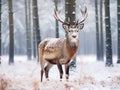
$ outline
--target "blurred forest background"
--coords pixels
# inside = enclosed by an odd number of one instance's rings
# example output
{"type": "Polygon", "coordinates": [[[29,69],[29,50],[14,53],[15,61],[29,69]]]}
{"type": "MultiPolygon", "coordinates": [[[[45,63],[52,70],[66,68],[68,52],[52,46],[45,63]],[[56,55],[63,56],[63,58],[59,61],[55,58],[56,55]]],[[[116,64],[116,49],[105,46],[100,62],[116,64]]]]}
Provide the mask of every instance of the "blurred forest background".
{"type": "MultiPolygon", "coordinates": [[[[75,2],[73,6],[75,6],[75,10],[73,14],[75,14],[75,18],[77,21],[77,19],[81,20],[82,19],[80,10],[79,6],[82,7],[87,6],[88,12],[88,17],[85,23],[84,29],[80,32],[80,45],[79,50],[77,54],[80,55],[96,55],[97,59],[103,61],[105,56],[109,63],[106,65],[111,66],[112,62],[112,55],[115,55],[120,56],[120,44],[118,44],[120,36],[120,26],[118,30],[118,28],[120,20],[117,19],[120,19],[120,5],[119,7],[120,1],[118,0],[0,0],[0,55],[9,55],[10,62],[8,63],[13,63],[14,61],[14,55],[27,55],[29,60],[33,58],[37,58],[37,46],[40,41],[48,37],[65,37],[65,32],[61,24],[56,21],[53,16],[55,7],[58,11],[59,15],[62,19],[65,19],[66,17],[65,13],[67,12],[66,5],[72,2],[75,2]],[[108,7],[104,6],[109,6],[109,9],[108,7]]],[[[120,61],[119,56],[118,61],[119,62],[120,61]]],[[[70,10],[72,9],[67,9],[70,10]]]]}

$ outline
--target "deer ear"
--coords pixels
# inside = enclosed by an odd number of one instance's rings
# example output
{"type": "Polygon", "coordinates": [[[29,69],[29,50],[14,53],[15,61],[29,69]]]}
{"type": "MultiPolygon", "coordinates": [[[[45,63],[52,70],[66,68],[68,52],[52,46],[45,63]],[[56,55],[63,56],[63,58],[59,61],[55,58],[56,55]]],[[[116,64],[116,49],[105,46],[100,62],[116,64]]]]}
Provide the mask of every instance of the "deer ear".
{"type": "Polygon", "coordinates": [[[79,30],[83,29],[84,25],[84,23],[81,23],[77,25],[78,30],[79,30]]]}
{"type": "Polygon", "coordinates": [[[62,24],[62,27],[67,31],[69,28],[70,27],[66,24],[62,24]]]}

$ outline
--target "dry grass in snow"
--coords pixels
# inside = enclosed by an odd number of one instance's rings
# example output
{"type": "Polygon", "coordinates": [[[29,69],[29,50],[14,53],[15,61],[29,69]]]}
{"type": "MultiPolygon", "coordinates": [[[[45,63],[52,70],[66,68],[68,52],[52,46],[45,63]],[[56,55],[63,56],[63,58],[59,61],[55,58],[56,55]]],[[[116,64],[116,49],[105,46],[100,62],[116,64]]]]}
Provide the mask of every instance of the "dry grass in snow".
{"type": "Polygon", "coordinates": [[[105,67],[105,66],[104,62],[98,62],[96,61],[94,56],[81,56],[77,58],[77,67],[74,71],[70,71],[70,80],[68,81],[65,80],[65,74],[62,82],[59,79],[59,73],[57,68],[55,65],[52,69],[51,67],[49,78],[51,80],[47,81],[44,76],[44,78],[42,84],[40,81],[40,68],[39,64],[37,64],[35,60],[27,61],[26,57],[20,56],[16,56],[15,59],[15,64],[11,66],[8,65],[8,58],[5,56],[3,56],[2,59],[2,63],[0,66],[0,90],[120,90],[120,65],[115,63],[114,62],[114,67],[105,67]]]}

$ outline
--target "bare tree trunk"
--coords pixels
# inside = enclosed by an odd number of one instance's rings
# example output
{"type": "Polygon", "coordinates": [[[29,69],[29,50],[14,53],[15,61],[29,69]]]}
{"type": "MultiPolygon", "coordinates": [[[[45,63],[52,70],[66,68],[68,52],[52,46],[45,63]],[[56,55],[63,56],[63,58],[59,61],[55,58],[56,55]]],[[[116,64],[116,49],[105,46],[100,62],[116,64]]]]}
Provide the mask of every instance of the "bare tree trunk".
{"type": "Polygon", "coordinates": [[[109,0],[105,0],[105,27],[106,31],[105,29],[106,33],[106,66],[111,67],[109,66],[113,66],[112,57],[112,46],[111,33],[110,20],[110,5],[109,7],[110,3],[109,0]]]}
{"type": "Polygon", "coordinates": [[[66,21],[69,21],[69,18],[71,22],[74,23],[75,23],[75,0],[65,0],[65,15],[66,21]]]}
{"type": "MultiPolygon", "coordinates": [[[[73,25],[75,22],[75,17],[76,19],[75,14],[75,0],[65,0],[65,15],[66,21],[69,21],[69,19],[72,23],[73,25]]],[[[71,63],[71,67],[76,67],[76,60],[75,60],[71,63]]]]}
{"type": "MultiPolygon", "coordinates": [[[[36,33],[34,29],[33,30],[33,57],[36,58],[36,51],[37,47],[35,46],[37,46],[36,39],[36,33]]],[[[33,28],[34,28],[34,27],[33,26],[33,28]]]]}
{"type": "Polygon", "coordinates": [[[27,40],[27,54],[28,60],[31,60],[31,52],[32,54],[31,47],[31,27],[30,29],[31,25],[31,15],[30,10],[31,12],[30,5],[30,1],[32,0],[25,0],[25,10],[26,24],[26,34],[27,38],[26,36],[27,40]]]}
{"type": "Polygon", "coordinates": [[[31,29],[32,31],[31,26],[31,13],[32,15],[31,10],[32,0],[28,0],[28,7],[29,13],[28,11],[29,17],[28,16],[29,23],[28,21],[29,29],[29,35],[28,33],[29,39],[29,52],[30,50],[29,54],[30,58],[29,58],[31,61],[32,51],[32,41],[31,37],[32,39],[31,34],[31,29]]]}
{"type": "MultiPolygon", "coordinates": [[[[55,18],[56,30],[56,38],[59,38],[59,27],[58,22],[55,18]]],[[[55,5],[55,9],[58,10],[57,4],[58,6],[58,1],[56,0],[54,0],[55,5]]]]}
{"type": "Polygon", "coordinates": [[[8,45],[10,45],[9,48],[9,65],[14,64],[14,28],[13,21],[13,17],[12,4],[12,0],[8,0],[8,4],[9,12],[9,24],[10,36],[9,34],[10,38],[9,36],[10,41],[9,39],[10,44],[8,45]]]}
{"type": "Polygon", "coordinates": [[[103,32],[103,12],[102,14],[103,10],[102,11],[103,7],[103,0],[100,0],[100,61],[104,61],[104,45],[103,32]]]}
{"type": "MultiPolygon", "coordinates": [[[[32,2],[33,10],[33,30],[35,31],[33,31],[36,38],[36,42],[37,44],[33,46],[37,46],[35,47],[34,48],[34,53],[38,52],[37,51],[38,46],[41,41],[40,31],[39,24],[38,10],[37,4],[37,0],[33,0],[32,2]]],[[[34,37],[34,39],[35,39],[35,38],[34,37]]],[[[35,56],[35,58],[36,58],[36,57],[35,56]]]]}
{"type": "Polygon", "coordinates": [[[117,63],[119,63],[120,65],[120,0],[117,0],[117,17],[118,29],[118,50],[117,48],[118,52],[118,56],[117,59],[118,57],[117,63]]]}
{"type": "Polygon", "coordinates": [[[1,43],[2,45],[1,40],[2,42],[1,35],[1,25],[2,21],[1,23],[1,17],[2,11],[1,10],[2,4],[1,0],[0,1],[0,65],[1,63],[1,43]]]}
{"type": "Polygon", "coordinates": [[[99,31],[99,25],[98,12],[98,0],[95,0],[95,12],[96,24],[96,46],[97,58],[98,62],[100,59],[100,44],[99,31]]]}

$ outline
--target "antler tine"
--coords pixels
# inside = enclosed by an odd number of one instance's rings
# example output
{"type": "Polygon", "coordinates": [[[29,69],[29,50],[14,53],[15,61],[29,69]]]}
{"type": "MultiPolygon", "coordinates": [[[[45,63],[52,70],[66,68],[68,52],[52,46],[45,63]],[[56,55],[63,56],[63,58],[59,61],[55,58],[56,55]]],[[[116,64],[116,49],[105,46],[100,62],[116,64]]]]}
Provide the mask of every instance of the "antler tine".
{"type": "Polygon", "coordinates": [[[79,18],[76,22],[76,24],[77,26],[79,22],[79,18]]]}
{"type": "Polygon", "coordinates": [[[53,15],[57,21],[59,21],[63,24],[69,25],[69,22],[63,20],[58,17],[56,9],[54,9],[54,15],[53,15]]]}
{"type": "Polygon", "coordinates": [[[62,23],[64,23],[64,21],[58,17],[57,12],[54,8],[54,15],[55,19],[61,22],[62,23]]]}
{"type": "Polygon", "coordinates": [[[85,21],[88,15],[87,11],[87,7],[85,5],[85,10],[83,11],[80,7],[80,10],[82,14],[83,18],[84,16],[83,20],[82,20],[78,23],[81,23],[85,21]]]}
{"type": "Polygon", "coordinates": [[[84,13],[87,13],[87,7],[85,5],[85,9],[84,13]]]}

